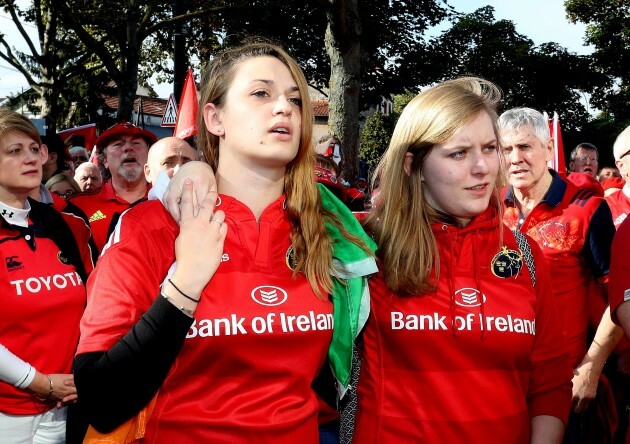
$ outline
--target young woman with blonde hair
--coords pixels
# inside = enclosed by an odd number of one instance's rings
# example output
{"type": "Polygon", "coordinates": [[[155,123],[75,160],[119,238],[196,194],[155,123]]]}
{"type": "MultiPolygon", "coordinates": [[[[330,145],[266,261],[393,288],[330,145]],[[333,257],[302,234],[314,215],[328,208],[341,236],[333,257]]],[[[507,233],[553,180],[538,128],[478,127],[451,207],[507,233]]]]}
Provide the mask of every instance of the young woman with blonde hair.
{"type": "Polygon", "coordinates": [[[316,443],[318,402],[311,385],[338,330],[337,300],[326,297],[340,284],[330,271],[338,268],[337,245],[342,244],[369,259],[365,245],[326,203],[331,201],[315,184],[311,139],[313,120],[305,78],[294,60],[279,47],[263,43],[252,43],[218,54],[206,70],[202,79],[198,142],[216,177],[218,194],[211,194],[198,206],[191,180],[185,180],[176,223],[158,201],[144,203],[124,213],[88,285],[88,306],[81,325],[82,333],[77,358],[77,385],[81,401],[94,428],[107,432],[135,414],[156,395],[153,412],[146,426],[146,442],[257,442],[316,443]],[[124,269],[125,279],[116,278],[124,269]]]}
{"type": "Polygon", "coordinates": [[[363,359],[358,390],[358,406],[354,438],[355,443],[434,442],[500,443],[561,442],[571,398],[571,372],[561,344],[562,331],[559,325],[546,264],[536,244],[523,238],[519,239],[501,223],[499,189],[502,179],[496,109],[501,93],[494,84],[477,78],[462,78],[443,82],[419,94],[405,108],[395,128],[389,148],[378,166],[379,194],[367,224],[377,240],[380,274],[370,280],[371,314],[363,334],[363,359]]]}

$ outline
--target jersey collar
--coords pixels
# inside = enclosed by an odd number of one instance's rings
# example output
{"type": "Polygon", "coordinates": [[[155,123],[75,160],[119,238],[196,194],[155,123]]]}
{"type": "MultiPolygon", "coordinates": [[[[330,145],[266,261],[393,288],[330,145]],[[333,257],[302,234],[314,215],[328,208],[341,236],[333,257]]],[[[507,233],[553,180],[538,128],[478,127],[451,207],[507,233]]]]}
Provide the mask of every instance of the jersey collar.
{"type": "Polygon", "coordinates": [[[31,207],[27,199],[25,202],[24,208],[22,209],[12,207],[0,202],[0,214],[3,218],[8,224],[22,227],[27,228],[28,226],[28,218],[31,207]]]}
{"type": "MultiPolygon", "coordinates": [[[[567,184],[559,175],[556,171],[549,169],[552,179],[550,186],[542,199],[539,203],[543,202],[553,207],[555,207],[560,204],[565,194],[567,188],[567,184]]],[[[506,207],[515,207],[516,198],[514,194],[514,190],[513,186],[509,186],[505,195],[504,200],[506,207]]]]}

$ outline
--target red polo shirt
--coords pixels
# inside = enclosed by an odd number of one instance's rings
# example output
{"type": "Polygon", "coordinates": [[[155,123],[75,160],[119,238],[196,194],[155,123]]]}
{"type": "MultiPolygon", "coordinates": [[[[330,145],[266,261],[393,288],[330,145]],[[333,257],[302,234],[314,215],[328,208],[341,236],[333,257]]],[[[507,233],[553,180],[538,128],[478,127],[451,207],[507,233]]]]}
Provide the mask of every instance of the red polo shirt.
{"type": "Polygon", "coordinates": [[[101,189],[94,192],[85,192],[70,198],[69,201],[81,209],[88,216],[93,238],[99,251],[102,251],[121,214],[130,207],[146,199],[147,194],[150,188],[148,184],[146,192],[144,197],[135,202],[131,203],[117,195],[110,180],[101,189]]]}

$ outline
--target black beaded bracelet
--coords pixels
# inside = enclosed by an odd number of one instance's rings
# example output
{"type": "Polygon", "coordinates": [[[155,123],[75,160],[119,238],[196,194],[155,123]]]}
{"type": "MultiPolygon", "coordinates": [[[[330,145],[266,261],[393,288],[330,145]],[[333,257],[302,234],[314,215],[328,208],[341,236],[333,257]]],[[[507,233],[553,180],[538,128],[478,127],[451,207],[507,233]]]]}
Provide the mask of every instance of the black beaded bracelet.
{"type": "Polygon", "coordinates": [[[170,278],[167,278],[168,282],[183,296],[187,299],[196,303],[200,303],[200,299],[195,299],[187,295],[182,291],[172,282],[170,278]]]}

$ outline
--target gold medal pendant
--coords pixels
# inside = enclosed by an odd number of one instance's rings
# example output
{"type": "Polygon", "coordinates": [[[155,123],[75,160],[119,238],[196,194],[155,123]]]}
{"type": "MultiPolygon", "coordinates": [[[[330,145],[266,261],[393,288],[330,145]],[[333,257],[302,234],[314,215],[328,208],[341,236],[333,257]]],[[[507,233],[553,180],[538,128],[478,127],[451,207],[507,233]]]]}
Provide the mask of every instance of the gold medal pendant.
{"type": "Polygon", "coordinates": [[[286,264],[290,270],[294,271],[296,266],[297,266],[298,258],[295,256],[292,244],[288,249],[285,255],[286,263],[286,264]]]}
{"type": "Polygon", "coordinates": [[[500,278],[507,278],[518,275],[523,265],[523,256],[520,251],[510,250],[505,246],[503,246],[501,251],[495,255],[491,262],[491,270],[494,275],[500,278]]]}

